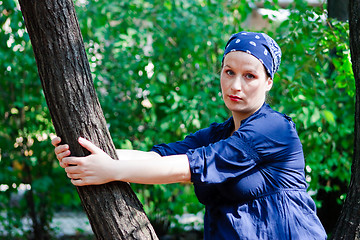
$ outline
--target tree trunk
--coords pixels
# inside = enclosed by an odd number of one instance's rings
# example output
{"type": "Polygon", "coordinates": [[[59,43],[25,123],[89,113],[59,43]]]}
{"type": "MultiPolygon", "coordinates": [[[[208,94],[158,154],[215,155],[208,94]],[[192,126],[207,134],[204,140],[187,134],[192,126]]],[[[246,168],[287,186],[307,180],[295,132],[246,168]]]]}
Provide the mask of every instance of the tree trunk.
{"type": "Polygon", "coordinates": [[[347,21],[349,18],[349,0],[328,0],[327,8],[328,12],[328,15],[330,18],[334,18],[340,21],[347,21]]]}
{"type": "Polygon", "coordinates": [[[350,45],[352,65],[355,78],[356,90],[355,119],[354,144],[354,156],[353,158],[351,178],[346,200],[336,226],[333,233],[332,239],[343,239],[347,240],[360,239],[360,0],[350,0],[349,16],[350,30],[350,45]]]}
{"type": "MultiPolygon", "coordinates": [[[[39,74],[56,133],[62,140],[70,145],[73,155],[82,156],[89,154],[77,142],[79,135],[89,139],[115,159],[116,153],[94,88],[88,61],[72,0],[19,0],[26,26],[32,43],[39,74]]],[[[77,188],[83,206],[88,216],[91,225],[97,239],[157,239],[153,229],[138,199],[127,183],[119,182],[115,182],[104,185],[80,187],[77,188]]]]}

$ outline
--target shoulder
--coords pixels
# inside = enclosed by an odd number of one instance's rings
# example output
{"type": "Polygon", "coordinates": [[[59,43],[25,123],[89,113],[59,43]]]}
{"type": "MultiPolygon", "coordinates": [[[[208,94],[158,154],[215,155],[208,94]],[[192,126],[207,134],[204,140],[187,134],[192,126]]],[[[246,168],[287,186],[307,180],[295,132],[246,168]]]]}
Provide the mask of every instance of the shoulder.
{"type": "Polygon", "coordinates": [[[295,126],[291,118],[284,114],[278,112],[272,109],[268,105],[264,105],[263,109],[247,121],[239,128],[239,135],[246,139],[246,140],[251,147],[256,150],[259,156],[266,157],[270,159],[280,158],[284,160],[292,157],[298,159],[303,159],[302,145],[297,133],[295,126]]]}
{"type": "Polygon", "coordinates": [[[205,141],[205,139],[211,143],[216,142],[229,136],[233,128],[234,128],[233,119],[232,117],[231,117],[224,122],[220,123],[215,122],[213,123],[208,127],[200,130],[195,133],[194,135],[196,135],[205,141]]]}
{"type": "Polygon", "coordinates": [[[251,116],[242,123],[238,131],[254,141],[254,142],[269,141],[277,141],[284,142],[282,141],[290,142],[293,140],[298,141],[298,136],[296,130],[295,124],[290,117],[282,113],[273,110],[269,105],[265,104],[258,112],[251,116]]]}
{"type": "Polygon", "coordinates": [[[158,153],[163,156],[170,155],[179,154],[183,154],[190,149],[195,149],[200,147],[207,146],[212,143],[219,141],[222,139],[226,138],[226,133],[228,136],[231,131],[231,127],[233,124],[232,117],[222,123],[213,123],[208,127],[197,131],[188,135],[181,141],[174,142],[172,143],[155,145],[151,150],[158,153]]]}

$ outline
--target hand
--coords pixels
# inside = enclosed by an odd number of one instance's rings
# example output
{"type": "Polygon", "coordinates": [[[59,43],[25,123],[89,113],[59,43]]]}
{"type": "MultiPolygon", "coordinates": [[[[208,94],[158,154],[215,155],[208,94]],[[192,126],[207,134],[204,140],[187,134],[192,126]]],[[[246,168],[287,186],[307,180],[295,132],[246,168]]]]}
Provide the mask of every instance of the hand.
{"type": "Polygon", "coordinates": [[[55,148],[54,153],[55,151],[56,156],[59,161],[60,165],[62,168],[66,168],[68,166],[62,162],[62,159],[65,157],[70,156],[71,152],[70,153],[69,147],[67,144],[59,145],[61,142],[61,138],[59,137],[54,137],[56,138],[52,139],[52,144],[55,148]]]}
{"type": "MultiPolygon", "coordinates": [[[[65,170],[72,183],[77,186],[90,185],[94,185],[103,184],[115,180],[115,167],[118,161],[116,161],[107,154],[102,150],[93,144],[89,141],[83,138],[79,138],[78,142],[92,154],[85,157],[76,157],[68,156],[64,157],[67,151],[65,146],[61,147],[60,145],[57,150],[59,152],[57,155],[58,159],[60,159],[62,165],[65,166],[65,170]]],[[[55,143],[58,141],[56,139],[55,143]]]]}

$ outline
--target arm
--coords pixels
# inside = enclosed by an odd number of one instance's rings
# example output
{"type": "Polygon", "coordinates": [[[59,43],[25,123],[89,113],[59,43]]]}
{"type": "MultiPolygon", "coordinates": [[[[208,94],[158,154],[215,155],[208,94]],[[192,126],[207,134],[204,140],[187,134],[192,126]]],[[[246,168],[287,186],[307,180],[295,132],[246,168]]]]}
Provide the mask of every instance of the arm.
{"type": "Polygon", "coordinates": [[[90,151],[91,154],[85,157],[70,157],[70,151],[67,145],[61,145],[57,146],[61,140],[57,139],[52,141],[55,147],[55,152],[62,168],[63,166],[73,184],[78,186],[102,184],[112,181],[122,181],[146,184],[163,184],[179,182],[185,182],[190,181],[191,174],[188,159],[186,155],[178,155],[162,157],[154,152],[145,152],[133,150],[117,150],[120,161],[114,160],[99,148],[90,142],[80,137],[78,142],[85,148],[90,151]]]}
{"type": "Polygon", "coordinates": [[[119,160],[133,159],[137,159],[139,160],[143,159],[143,160],[151,158],[155,156],[161,156],[155,152],[146,152],[137,150],[121,149],[116,149],[116,153],[119,160]]]}
{"type": "Polygon", "coordinates": [[[188,159],[186,155],[178,155],[168,156],[162,157],[156,153],[152,152],[143,152],[137,151],[132,153],[132,157],[125,160],[119,161],[115,161],[114,167],[115,177],[114,181],[122,181],[135,183],[148,184],[164,184],[180,182],[190,182],[190,169],[188,159]],[[147,154],[148,158],[144,158],[147,154]]]}

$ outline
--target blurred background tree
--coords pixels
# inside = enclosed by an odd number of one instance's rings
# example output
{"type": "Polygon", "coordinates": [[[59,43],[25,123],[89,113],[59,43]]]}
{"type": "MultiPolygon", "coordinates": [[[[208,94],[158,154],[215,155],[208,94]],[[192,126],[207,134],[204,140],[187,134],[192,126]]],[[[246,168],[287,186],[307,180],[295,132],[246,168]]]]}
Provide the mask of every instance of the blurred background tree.
{"type": "MultiPolygon", "coordinates": [[[[77,12],[99,98],[116,147],[149,150],[153,144],[182,140],[186,135],[215,121],[222,122],[230,116],[222,102],[219,80],[219,72],[224,45],[232,33],[244,30],[260,30],[266,32],[278,42],[283,52],[282,62],[268,99],[271,106],[293,118],[304,147],[307,179],[310,193],[317,203],[319,215],[329,234],[339,214],[349,181],[353,146],[354,116],[354,78],[352,73],[348,40],[348,23],[327,17],[327,3],[320,1],[310,6],[306,0],[298,0],[285,4],[280,0],[269,1],[181,0],[94,1],[76,0],[77,12]]],[[[54,131],[42,91],[31,47],[17,2],[2,0],[0,6],[0,127],[0,227],[0,236],[5,235],[10,239],[24,236],[30,239],[35,231],[42,231],[45,236],[53,236],[54,232],[50,224],[56,211],[81,211],[80,202],[75,189],[69,182],[57,163],[50,142],[51,135],[54,131]],[[32,228],[25,231],[22,220],[25,216],[32,219],[32,228]]],[[[152,186],[132,185],[160,236],[170,231],[184,231],[188,226],[178,223],[178,217],[186,213],[196,214],[203,211],[193,192],[192,185],[173,184],[152,186]]]]}

